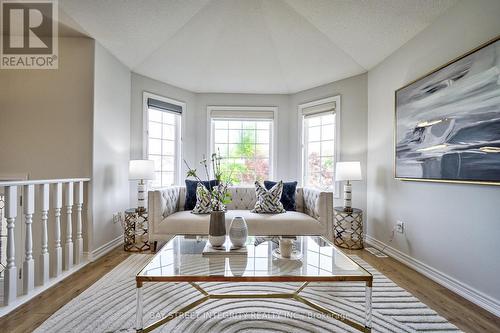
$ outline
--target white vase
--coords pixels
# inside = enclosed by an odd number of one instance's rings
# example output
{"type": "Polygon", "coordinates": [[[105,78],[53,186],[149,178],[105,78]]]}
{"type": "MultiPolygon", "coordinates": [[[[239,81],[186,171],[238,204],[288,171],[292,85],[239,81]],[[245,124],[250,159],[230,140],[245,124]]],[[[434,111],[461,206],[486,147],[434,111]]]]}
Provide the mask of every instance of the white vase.
{"type": "Polygon", "coordinates": [[[243,217],[235,216],[232,220],[229,230],[229,237],[231,242],[234,247],[239,248],[245,245],[248,235],[248,228],[245,220],[243,217]]]}

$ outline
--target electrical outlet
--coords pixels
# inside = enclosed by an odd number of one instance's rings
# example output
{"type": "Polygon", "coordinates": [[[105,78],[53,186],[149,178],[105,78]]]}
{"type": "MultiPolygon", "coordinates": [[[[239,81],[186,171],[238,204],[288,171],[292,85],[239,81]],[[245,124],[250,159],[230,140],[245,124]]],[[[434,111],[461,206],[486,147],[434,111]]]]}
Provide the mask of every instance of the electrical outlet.
{"type": "Polygon", "coordinates": [[[404,232],[404,222],[402,221],[397,221],[396,224],[396,231],[399,233],[403,234],[404,232]]]}

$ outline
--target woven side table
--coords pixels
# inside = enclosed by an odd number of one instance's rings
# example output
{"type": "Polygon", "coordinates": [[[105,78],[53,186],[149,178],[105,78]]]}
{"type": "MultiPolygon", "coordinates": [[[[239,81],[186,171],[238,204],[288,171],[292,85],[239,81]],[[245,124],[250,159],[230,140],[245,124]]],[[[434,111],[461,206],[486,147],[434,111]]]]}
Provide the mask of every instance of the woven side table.
{"type": "Polygon", "coordinates": [[[124,250],[130,252],[141,252],[151,250],[149,239],[148,230],[148,218],[147,211],[136,211],[136,209],[128,209],[125,211],[124,232],[124,250]]]}
{"type": "Polygon", "coordinates": [[[352,212],[344,211],[344,207],[335,207],[334,210],[334,244],[340,247],[354,250],[363,248],[363,211],[359,209],[353,208],[352,212]]]}

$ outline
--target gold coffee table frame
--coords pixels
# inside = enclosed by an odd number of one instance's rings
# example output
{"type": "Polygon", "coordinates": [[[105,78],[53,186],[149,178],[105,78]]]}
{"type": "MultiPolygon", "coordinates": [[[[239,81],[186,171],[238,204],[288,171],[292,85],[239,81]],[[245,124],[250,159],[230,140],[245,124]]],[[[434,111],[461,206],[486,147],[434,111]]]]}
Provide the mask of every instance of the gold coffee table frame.
{"type": "Polygon", "coordinates": [[[321,276],[235,276],[225,276],[221,275],[203,276],[198,275],[192,276],[140,276],[141,271],[136,277],[136,296],[137,302],[136,325],[136,332],[144,333],[149,332],[185,313],[212,299],[260,299],[273,298],[292,299],[304,304],[320,312],[354,328],[362,332],[371,332],[372,320],[372,292],[373,276],[363,268],[357,265],[369,275],[343,275],[321,276]],[[311,282],[365,282],[365,315],[364,322],[360,323],[350,319],[346,316],[326,308],[299,295],[311,282]],[[189,304],[146,327],[143,326],[143,302],[142,287],[145,282],[169,282],[176,283],[181,282],[188,283],[200,293],[201,297],[189,304]],[[232,283],[239,282],[302,282],[302,285],[292,293],[239,294],[211,294],[206,291],[198,284],[200,282],[228,282],[232,283]]]}

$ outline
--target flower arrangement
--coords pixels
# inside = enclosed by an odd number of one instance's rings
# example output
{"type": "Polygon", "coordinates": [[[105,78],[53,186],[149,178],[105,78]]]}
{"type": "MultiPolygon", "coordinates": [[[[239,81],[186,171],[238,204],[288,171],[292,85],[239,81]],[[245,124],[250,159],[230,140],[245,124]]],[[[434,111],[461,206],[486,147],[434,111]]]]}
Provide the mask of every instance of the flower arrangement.
{"type": "MultiPolygon", "coordinates": [[[[231,196],[228,189],[230,185],[229,179],[231,179],[231,175],[228,177],[224,177],[224,173],[221,166],[222,157],[221,157],[220,153],[212,153],[210,160],[211,168],[209,168],[209,163],[205,157],[200,162],[200,164],[204,169],[208,182],[211,178],[209,169],[212,170],[213,179],[215,179],[218,185],[214,186],[209,185],[208,191],[202,193],[204,194],[208,193],[210,200],[212,211],[225,211],[225,205],[231,202],[231,196]]],[[[198,182],[202,182],[201,178],[197,175],[197,170],[190,167],[188,163],[184,159],[184,162],[188,168],[187,177],[194,177],[198,182]]]]}

